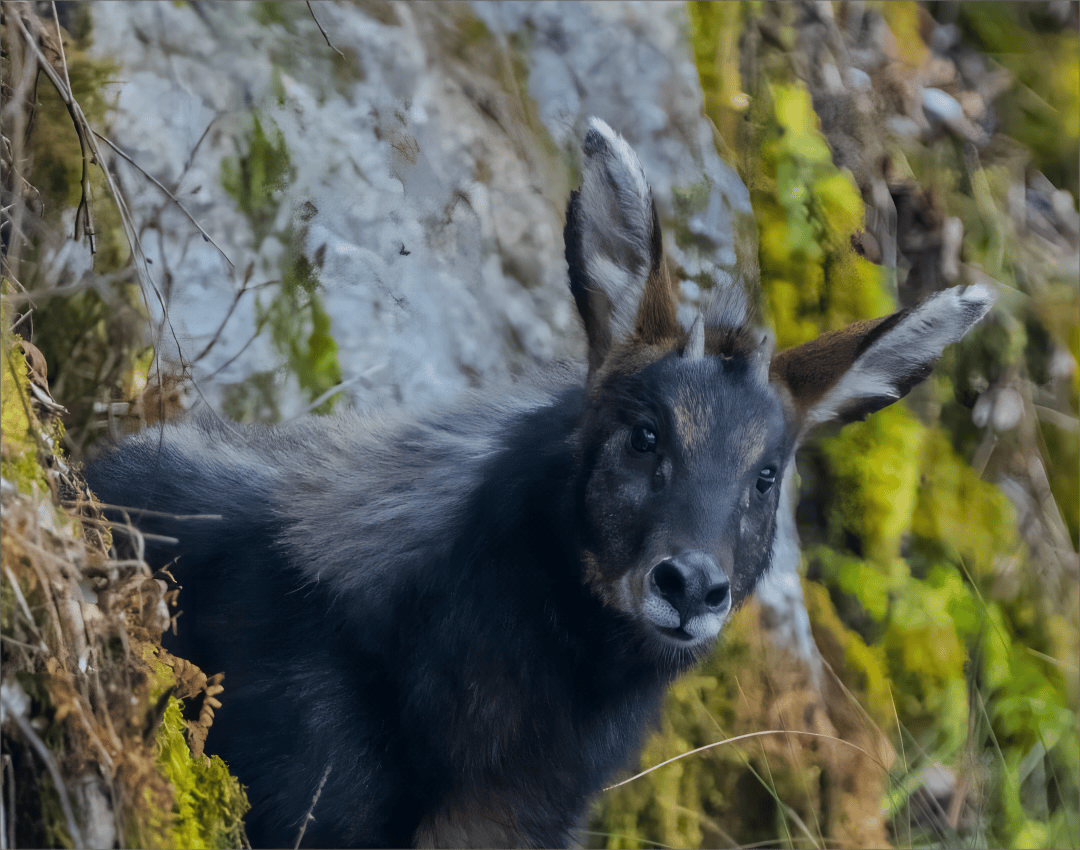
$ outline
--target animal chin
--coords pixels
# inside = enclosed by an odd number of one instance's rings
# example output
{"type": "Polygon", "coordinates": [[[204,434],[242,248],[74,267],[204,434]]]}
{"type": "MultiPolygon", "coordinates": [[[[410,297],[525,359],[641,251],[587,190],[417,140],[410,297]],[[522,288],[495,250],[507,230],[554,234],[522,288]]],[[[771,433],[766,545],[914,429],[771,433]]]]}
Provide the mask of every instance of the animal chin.
{"type": "Polygon", "coordinates": [[[657,631],[667,639],[681,645],[694,645],[698,640],[681,627],[675,628],[661,627],[657,627],[657,631]]]}
{"type": "Polygon", "coordinates": [[[727,617],[714,614],[697,614],[684,622],[674,607],[664,600],[654,597],[649,597],[642,606],[642,614],[664,640],[685,649],[697,648],[711,643],[718,635],[727,617]]]}
{"type": "Polygon", "coordinates": [[[694,616],[683,625],[682,629],[694,644],[702,644],[709,643],[716,639],[727,619],[727,614],[706,613],[694,616]]]}

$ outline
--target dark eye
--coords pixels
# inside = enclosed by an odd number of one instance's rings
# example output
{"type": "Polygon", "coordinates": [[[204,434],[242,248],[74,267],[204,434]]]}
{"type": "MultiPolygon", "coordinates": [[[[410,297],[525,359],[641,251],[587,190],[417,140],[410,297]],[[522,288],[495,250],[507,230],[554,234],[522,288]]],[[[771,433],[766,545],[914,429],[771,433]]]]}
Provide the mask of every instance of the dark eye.
{"type": "Polygon", "coordinates": [[[639,424],[633,427],[630,438],[630,442],[633,449],[640,453],[655,451],[657,443],[657,437],[655,432],[647,426],[639,424]]]}
{"type": "Polygon", "coordinates": [[[768,492],[774,484],[776,479],[776,466],[767,466],[760,471],[756,486],[758,491],[763,494],[768,492]]]}

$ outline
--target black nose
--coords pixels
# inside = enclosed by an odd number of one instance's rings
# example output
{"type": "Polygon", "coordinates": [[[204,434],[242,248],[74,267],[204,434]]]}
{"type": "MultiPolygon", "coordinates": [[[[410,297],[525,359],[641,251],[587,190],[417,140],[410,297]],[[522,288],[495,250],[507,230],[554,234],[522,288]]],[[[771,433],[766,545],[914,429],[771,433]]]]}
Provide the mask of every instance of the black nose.
{"type": "Polygon", "coordinates": [[[712,556],[701,552],[690,552],[679,554],[656,565],[651,572],[649,581],[662,598],[676,609],[684,626],[692,617],[702,614],[716,614],[722,617],[729,611],[731,604],[728,578],[712,556]]]}

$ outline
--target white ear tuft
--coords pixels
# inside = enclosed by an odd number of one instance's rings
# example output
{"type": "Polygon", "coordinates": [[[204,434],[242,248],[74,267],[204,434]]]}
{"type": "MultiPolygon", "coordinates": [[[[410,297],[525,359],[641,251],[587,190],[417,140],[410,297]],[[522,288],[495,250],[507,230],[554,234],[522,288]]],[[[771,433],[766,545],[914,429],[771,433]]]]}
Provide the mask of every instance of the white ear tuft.
{"type": "Polygon", "coordinates": [[[582,259],[591,285],[603,291],[611,305],[611,331],[615,338],[629,337],[632,332],[641,294],[652,264],[651,240],[653,227],[652,196],[639,160],[629,145],[602,120],[592,117],[583,144],[583,177],[578,196],[582,259]]]}
{"type": "Polygon", "coordinates": [[[854,362],[832,388],[808,411],[804,422],[805,428],[834,419],[847,420],[868,414],[904,396],[917,383],[926,377],[946,346],[959,341],[988,311],[996,298],[984,285],[972,285],[965,287],[957,287],[933,294],[915,308],[896,314],[882,323],[880,332],[869,335],[854,362]]]}

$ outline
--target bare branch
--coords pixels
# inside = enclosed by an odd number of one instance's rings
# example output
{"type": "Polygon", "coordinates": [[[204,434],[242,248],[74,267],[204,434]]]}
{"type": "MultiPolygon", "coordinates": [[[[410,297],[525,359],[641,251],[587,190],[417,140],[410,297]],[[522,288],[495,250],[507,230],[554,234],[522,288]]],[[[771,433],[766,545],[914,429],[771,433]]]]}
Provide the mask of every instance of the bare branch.
{"type": "Polygon", "coordinates": [[[52,754],[30,725],[4,698],[0,696],[6,717],[13,720],[26,740],[33,748],[49,772],[58,794],[68,830],[73,844],[75,848],[83,848],[85,845],[79,829],[63,778],[52,754]]]}
{"type": "Polygon", "coordinates": [[[231,267],[235,269],[235,265],[224,251],[209,235],[189,211],[184,206],[175,195],[156,178],[144,169],[130,156],[109,139],[97,131],[93,131],[95,136],[106,143],[110,148],[152,182],[176,205],[200,232],[206,241],[214,246],[231,267]]]}
{"type": "Polygon", "coordinates": [[[319,30],[322,34],[328,46],[341,56],[342,58],[346,58],[345,55],[330,42],[328,35],[323,27],[316,17],[310,0],[307,0],[307,6],[312,18],[315,22],[319,30]]]}

